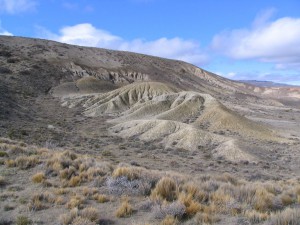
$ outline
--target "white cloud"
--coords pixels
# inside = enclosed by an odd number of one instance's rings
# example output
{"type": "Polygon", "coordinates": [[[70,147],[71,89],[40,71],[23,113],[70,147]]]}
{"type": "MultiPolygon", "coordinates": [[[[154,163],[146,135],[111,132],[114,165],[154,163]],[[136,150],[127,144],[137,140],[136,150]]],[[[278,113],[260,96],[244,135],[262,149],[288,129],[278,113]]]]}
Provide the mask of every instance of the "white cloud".
{"type": "Polygon", "coordinates": [[[0,22],[0,35],[11,36],[13,36],[13,34],[9,32],[3,28],[2,29],[1,19],[0,22]]]}
{"type": "Polygon", "coordinates": [[[28,11],[34,9],[36,5],[36,1],[34,0],[0,0],[0,12],[6,12],[10,14],[13,14],[21,12],[28,11]]]}
{"type": "Polygon", "coordinates": [[[248,29],[240,29],[228,31],[225,31],[217,35],[213,38],[212,45],[213,49],[229,57],[236,59],[257,59],[264,62],[269,62],[276,63],[278,68],[292,67],[297,64],[299,67],[300,55],[300,18],[296,18],[284,17],[271,22],[266,21],[270,16],[268,11],[268,15],[262,15],[261,18],[257,18],[253,24],[253,27],[248,29]]]}
{"type": "Polygon", "coordinates": [[[78,45],[85,46],[108,48],[112,49],[142,53],[157,56],[175,59],[182,60],[199,65],[207,62],[208,58],[201,50],[197,42],[190,40],[185,40],[177,37],[169,39],[167,38],[161,38],[156,40],[150,41],[139,39],[128,41],[118,36],[112,34],[104,30],[98,29],[88,23],[80,24],[72,26],[63,27],[58,34],[54,34],[44,29],[40,28],[39,29],[43,37],[61,42],[78,45]]]}

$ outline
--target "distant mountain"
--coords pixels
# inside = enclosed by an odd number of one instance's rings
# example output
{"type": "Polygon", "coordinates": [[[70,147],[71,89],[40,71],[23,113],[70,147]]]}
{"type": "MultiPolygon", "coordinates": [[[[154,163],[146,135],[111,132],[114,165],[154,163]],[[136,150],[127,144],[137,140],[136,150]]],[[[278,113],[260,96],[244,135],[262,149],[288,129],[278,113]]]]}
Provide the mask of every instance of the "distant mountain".
{"type": "Polygon", "coordinates": [[[266,81],[250,80],[241,80],[239,81],[245,83],[250,84],[261,87],[297,87],[296,85],[292,85],[280,83],[278,83],[270,81],[266,81]]]}

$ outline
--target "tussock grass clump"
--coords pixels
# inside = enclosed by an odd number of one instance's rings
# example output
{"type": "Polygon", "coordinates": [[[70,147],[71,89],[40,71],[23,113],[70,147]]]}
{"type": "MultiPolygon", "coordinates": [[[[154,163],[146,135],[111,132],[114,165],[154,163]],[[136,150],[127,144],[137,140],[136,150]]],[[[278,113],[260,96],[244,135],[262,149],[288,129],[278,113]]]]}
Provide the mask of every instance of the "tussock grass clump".
{"type": "Polygon", "coordinates": [[[0,176],[0,186],[2,186],[6,184],[6,179],[2,176],[0,176]]]}
{"type": "Polygon", "coordinates": [[[97,209],[93,207],[87,207],[89,208],[85,208],[80,212],[80,216],[84,218],[88,219],[88,220],[93,222],[99,220],[100,218],[99,213],[97,209]]]}
{"type": "Polygon", "coordinates": [[[244,215],[250,222],[254,224],[263,222],[264,221],[268,219],[270,214],[266,213],[259,212],[255,210],[248,210],[246,211],[245,211],[244,215]]]}
{"type": "Polygon", "coordinates": [[[74,196],[72,196],[68,203],[66,205],[67,208],[72,209],[78,207],[76,208],[81,208],[81,207],[84,202],[84,198],[82,196],[76,195],[74,196]]]}
{"type": "Polygon", "coordinates": [[[109,197],[103,194],[95,194],[94,196],[94,200],[95,200],[99,203],[104,203],[110,201],[109,197]]]}
{"type": "Polygon", "coordinates": [[[120,206],[117,210],[115,215],[120,218],[121,217],[129,217],[131,216],[133,212],[133,208],[129,202],[128,198],[124,198],[122,201],[122,202],[120,206]]]}
{"type": "Polygon", "coordinates": [[[17,166],[21,169],[26,169],[31,168],[36,166],[39,162],[38,158],[35,156],[21,156],[17,157],[15,161],[16,165],[17,166]]]}
{"type": "Polygon", "coordinates": [[[32,176],[32,181],[35,183],[40,183],[46,179],[45,174],[42,172],[38,172],[40,173],[36,173],[36,174],[32,176]]]}
{"type": "Polygon", "coordinates": [[[168,177],[164,177],[162,178],[161,178],[154,188],[151,193],[151,198],[154,199],[159,199],[163,200],[172,201],[177,199],[177,194],[178,188],[176,183],[173,178],[168,177]]]}
{"type": "Polygon", "coordinates": [[[43,209],[48,208],[47,203],[53,204],[55,202],[55,198],[53,194],[47,191],[45,192],[33,195],[31,199],[28,204],[28,206],[29,210],[34,211],[42,210],[43,209]]]}
{"type": "Polygon", "coordinates": [[[18,216],[16,220],[16,225],[30,225],[32,224],[32,220],[31,220],[26,216],[18,216]]]}
{"type": "Polygon", "coordinates": [[[81,182],[81,178],[79,176],[75,176],[73,177],[72,177],[68,183],[68,186],[73,187],[78,186],[81,182]]]}
{"type": "Polygon", "coordinates": [[[178,201],[182,203],[186,208],[185,209],[185,214],[189,217],[190,217],[194,215],[202,209],[202,207],[200,203],[194,200],[192,195],[190,194],[179,193],[178,201]]]}
{"type": "Polygon", "coordinates": [[[15,160],[11,159],[7,159],[9,160],[5,160],[5,165],[8,167],[15,167],[16,165],[16,164],[15,160]]]}
{"type": "Polygon", "coordinates": [[[299,225],[300,223],[300,209],[298,208],[293,209],[291,208],[286,208],[285,210],[271,215],[270,219],[266,222],[266,225],[299,225]]]}
{"type": "Polygon", "coordinates": [[[112,176],[113,178],[122,177],[126,177],[129,179],[127,180],[132,180],[139,179],[140,177],[140,171],[137,169],[133,167],[119,167],[117,168],[113,171],[112,176]]]}
{"type": "Polygon", "coordinates": [[[254,198],[254,209],[260,212],[265,212],[269,211],[273,209],[274,205],[273,206],[274,195],[272,194],[262,187],[258,187],[256,190],[254,198]]]}
{"type": "Polygon", "coordinates": [[[69,213],[63,214],[59,216],[59,222],[63,225],[67,225],[72,224],[73,220],[77,217],[78,217],[78,210],[79,209],[76,208],[72,209],[69,213]]]}
{"type": "Polygon", "coordinates": [[[191,224],[195,225],[212,224],[213,224],[219,221],[220,220],[218,216],[217,215],[203,212],[200,212],[196,214],[193,219],[191,224]]]}
{"type": "Polygon", "coordinates": [[[161,221],[160,225],[179,225],[179,221],[173,216],[168,215],[168,216],[165,217],[163,221],[161,221]]]}
{"type": "Polygon", "coordinates": [[[0,151],[0,157],[8,157],[8,153],[4,151],[0,151]]]}
{"type": "Polygon", "coordinates": [[[79,216],[77,217],[73,220],[73,221],[71,225],[97,225],[97,223],[95,222],[93,222],[86,218],[84,218],[80,216],[79,216]]]}

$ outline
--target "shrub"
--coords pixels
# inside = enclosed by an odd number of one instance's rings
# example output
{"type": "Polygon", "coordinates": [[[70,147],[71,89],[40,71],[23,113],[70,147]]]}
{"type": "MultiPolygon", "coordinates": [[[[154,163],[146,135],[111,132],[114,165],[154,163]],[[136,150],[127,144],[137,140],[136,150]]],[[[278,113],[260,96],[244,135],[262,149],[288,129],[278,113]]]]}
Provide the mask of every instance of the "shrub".
{"type": "Polygon", "coordinates": [[[177,196],[177,186],[175,182],[172,178],[166,177],[162,177],[164,178],[161,178],[152,191],[151,196],[154,199],[160,199],[170,201],[176,200],[177,196]]]}
{"type": "Polygon", "coordinates": [[[130,217],[132,215],[133,211],[133,209],[127,198],[123,200],[119,208],[117,209],[116,214],[117,217],[130,217]]]}
{"type": "Polygon", "coordinates": [[[46,179],[45,174],[42,172],[40,172],[32,176],[32,181],[35,183],[40,183],[44,180],[46,179]]]}
{"type": "Polygon", "coordinates": [[[155,218],[158,219],[163,219],[167,216],[172,216],[180,219],[185,213],[186,208],[183,203],[177,202],[172,202],[171,204],[155,205],[153,208],[153,213],[155,218]]]}
{"type": "Polygon", "coordinates": [[[122,177],[112,178],[114,177],[109,177],[106,182],[106,184],[110,193],[116,195],[136,195],[140,194],[145,195],[149,193],[151,189],[151,184],[145,181],[141,180],[129,180],[127,177],[123,176],[122,177]]]}

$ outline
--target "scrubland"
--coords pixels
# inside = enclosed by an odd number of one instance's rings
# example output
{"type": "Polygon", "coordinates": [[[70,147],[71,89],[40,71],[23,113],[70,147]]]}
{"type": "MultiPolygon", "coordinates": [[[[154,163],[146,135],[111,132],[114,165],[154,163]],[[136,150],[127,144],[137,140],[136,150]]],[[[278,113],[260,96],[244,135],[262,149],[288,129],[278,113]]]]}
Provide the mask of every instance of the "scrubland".
{"type": "Polygon", "coordinates": [[[195,178],[188,175],[169,171],[150,170],[145,168],[124,163],[114,163],[107,161],[101,154],[82,154],[76,153],[72,150],[42,148],[9,139],[0,138],[0,183],[1,187],[0,196],[1,200],[0,207],[1,217],[0,224],[81,224],[159,224],[163,225],[184,224],[242,224],[293,225],[300,224],[300,181],[295,179],[284,180],[250,181],[225,173],[218,175],[211,175],[203,173],[200,178],[195,178]]]}

